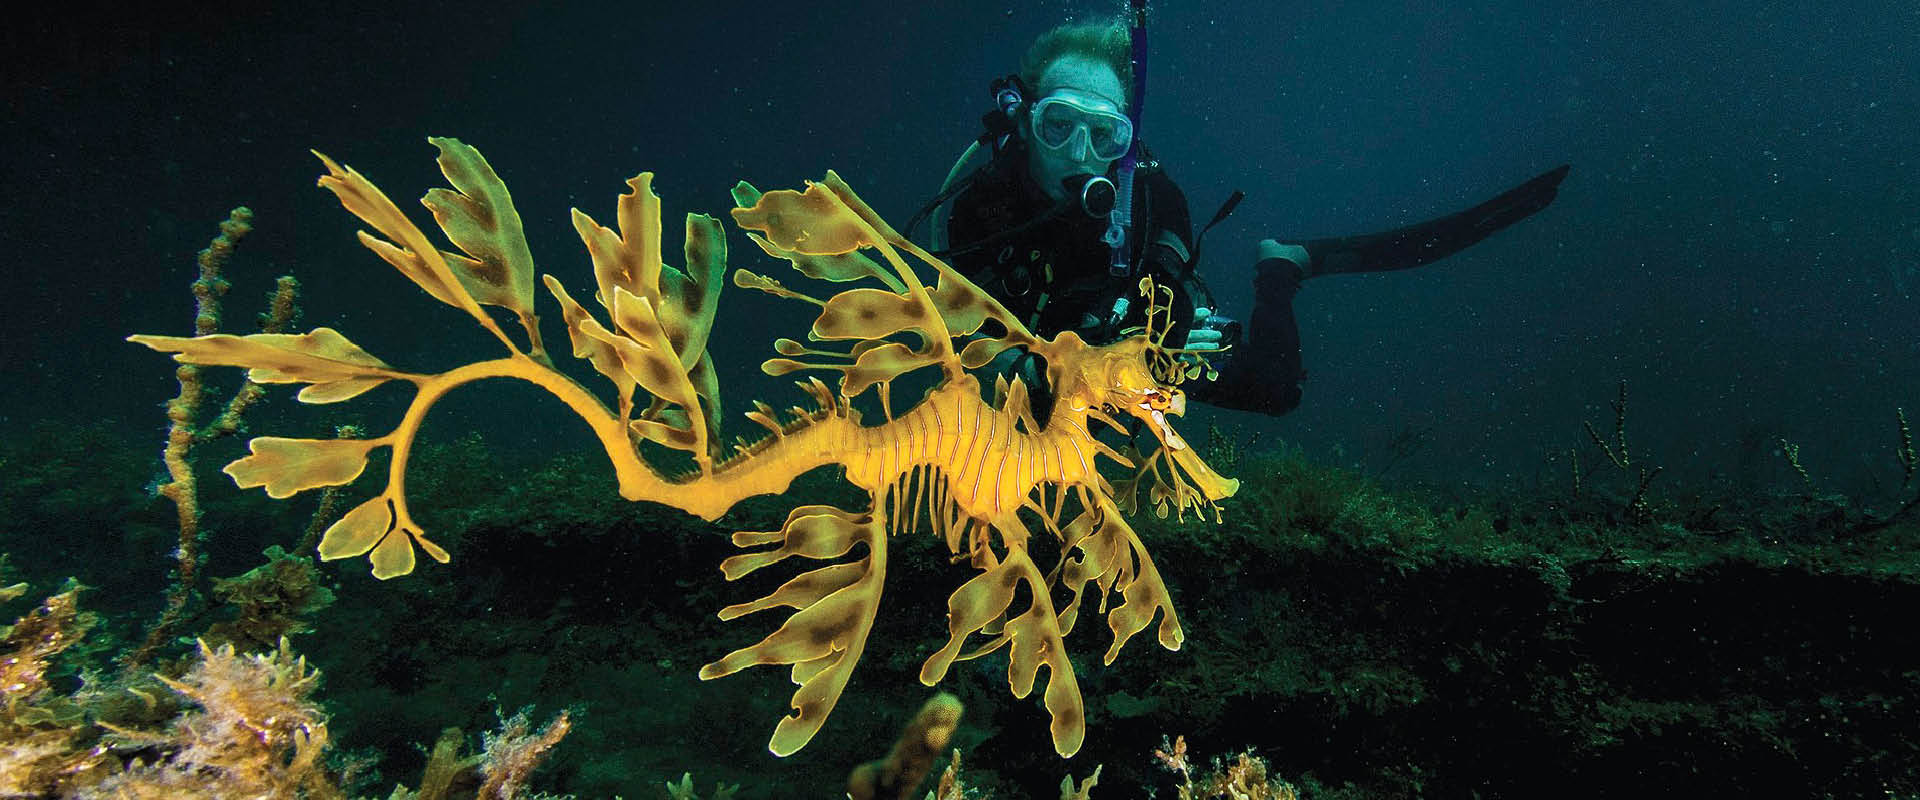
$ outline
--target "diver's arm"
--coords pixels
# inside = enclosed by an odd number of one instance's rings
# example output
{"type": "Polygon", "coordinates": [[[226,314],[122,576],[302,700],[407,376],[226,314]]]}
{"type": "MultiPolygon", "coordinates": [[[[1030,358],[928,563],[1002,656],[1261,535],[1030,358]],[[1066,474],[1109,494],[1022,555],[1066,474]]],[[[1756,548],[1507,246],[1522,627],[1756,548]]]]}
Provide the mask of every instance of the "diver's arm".
{"type": "Polygon", "coordinates": [[[1312,239],[1291,247],[1272,240],[1262,242],[1260,255],[1263,260],[1270,256],[1284,258],[1300,268],[1303,278],[1338,273],[1389,271],[1418,267],[1452,255],[1547,207],[1556,198],[1558,186],[1569,171],[1569,165],[1561,165],[1468,210],[1390,231],[1355,236],[1312,239]],[[1269,242],[1285,251],[1271,250],[1269,242]],[[1299,258],[1302,248],[1306,257],[1304,261],[1299,258]]]}
{"type": "Polygon", "coordinates": [[[1202,307],[1211,304],[1209,294],[1198,283],[1196,256],[1190,208],[1184,193],[1154,159],[1146,181],[1148,210],[1151,215],[1151,235],[1141,259],[1141,272],[1173,291],[1172,306],[1174,313],[1167,341],[1171,344],[1186,342],[1190,333],[1213,309],[1202,307]]]}
{"type": "Polygon", "coordinates": [[[1185,242],[1162,230],[1152,242],[1146,244],[1134,274],[1139,277],[1107,281],[1103,293],[1092,298],[1074,329],[1083,339],[1096,344],[1108,343],[1120,337],[1122,331],[1143,326],[1150,303],[1166,304],[1174,313],[1171,320],[1157,323],[1171,325],[1168,343],[1181,342],[1195,319],[1196,301],[1184,276],[1191,275],[1185,242]],[[1157,287],[1153,298],[1144,297],[1138,289],[1140,278],[1150,278],[1157,287]]]}
{"type": "MultiPolygon", "coordinates": [[[[967,243],[978,241],[997,232],[988,228],[981,206],[996,187],[989,183],[975,183],[966,188],[950,201],[950,212],[936,223],[944,234],[944,242],[949,244],[954,242],[967,243]]],[[[985,287],[992,278],[995,266],[995,254],[983,249],[967,249],[942,256],[955,269],[977,285],[985,287]]]]}

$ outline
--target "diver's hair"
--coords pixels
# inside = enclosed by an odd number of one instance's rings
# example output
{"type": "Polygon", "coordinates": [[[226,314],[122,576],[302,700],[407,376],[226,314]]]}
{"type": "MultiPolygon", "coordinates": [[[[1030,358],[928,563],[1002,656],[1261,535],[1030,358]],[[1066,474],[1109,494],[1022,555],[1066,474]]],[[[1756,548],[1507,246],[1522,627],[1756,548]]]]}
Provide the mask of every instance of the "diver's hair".
{"type": "Polygon", "coordinates": [[[1020,78],[1036,91],[1045,69],[1062,56],[1080,55],[1104,62],[1117,74],[1131,104],[1132,78],[1131,45],[1129,29],[1121,19],[1104,22],[1080,23],[1064,23],[1042,34],[1030,45],[1021,61],[1020,78]]]}

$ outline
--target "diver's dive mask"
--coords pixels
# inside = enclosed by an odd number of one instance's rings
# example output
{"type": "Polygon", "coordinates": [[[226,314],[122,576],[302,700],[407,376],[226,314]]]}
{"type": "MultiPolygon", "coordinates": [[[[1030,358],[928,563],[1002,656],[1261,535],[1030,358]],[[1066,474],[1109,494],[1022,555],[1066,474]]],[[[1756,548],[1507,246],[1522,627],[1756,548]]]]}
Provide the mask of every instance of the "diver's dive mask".
{"type": "Polygon", "coordinates": [[[1102,161],[1114,161],[1125,155],[1132,141],[1133,124],[1111,101],[1089,93],[1062,88],[1035,102],[1029,111],[1034,141],[1050,150],[1065,150],[1070,157],[1078,158],[1081,152],[1085,152],[1102,161]],[[1081,150],[1076,141],[1084,143],[1085,151],[1081,150]]]}

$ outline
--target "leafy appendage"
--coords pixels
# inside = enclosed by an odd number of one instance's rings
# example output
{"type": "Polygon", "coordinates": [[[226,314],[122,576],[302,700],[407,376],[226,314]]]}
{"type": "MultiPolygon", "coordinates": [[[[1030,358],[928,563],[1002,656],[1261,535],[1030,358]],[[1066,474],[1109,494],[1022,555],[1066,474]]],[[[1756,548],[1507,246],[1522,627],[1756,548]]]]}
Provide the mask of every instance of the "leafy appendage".
{"type": "Polygon", "coordinates": [[[885,525],[873,515],[856,515],[828,506],[803,506],[792,511],[780,531],[735,533],[733,543],[741,547],[776,544],[775,548],[731,556],[720,567],[730,582],[792,556],[824,560],[844,557],[857,545],[865,545],[868,554],[858,560],[832,564],[803,573],[758,600],[729,606],[719,613],[723,620],[780,607],[797,609],[780,628],[756,644],[735,651],[701,669],[702,680],[723,677],[755,665],[791,665],[791,679],[799,686],[790,701],[793,714],[781,719],[768,747],[781,757],[797,751],[815,735],[838,700],[864,648],[877,610],[886,571],[885,525]]]}
{"type": "Polygon", "coordinates": [[[297,398],[306,403],[331,403],[350,399],[392,378],[418,380],[416,376],[396,371],[331,328],[321,327],[303,335],[266,333],[241,336],[220,334],[197,337],[142,335],[128,336],[128,340],[161,352],[171,352],[177,362],[205,366],[226,366],[247,368],[249,380],[265,384],[308,383],[297,398]]]}
{"type": "MultiPolygon", "coordinates": [[[[733,218],[743,228],[760,233],[775,249],[807,256],[845,256],[863,248],[875,248],[894,271],[888,289],[851,289],[827,299],[810,335],[823,340],[860,340],[871,344],[844,355],[856,361],[846,365],[812,364],[777,358],[763,364],[763,371],[777,375],[797,369],[834,369],[843,372],[841,391],[851,398],[877,383],[883,387],[902,374],[928,366],[941,366],[949,379],[962,373],[952,352],[952,335],[930,291],[900,257],[894,245],[912,246],[860,212],[867,209],[831,171],[825,181],[810,184],[804,192],[781,190],[762,193],[744,184],[735,189],[736,198],[753,198],[753,206],[733,209],[733,218]],[[888,336],[908,331],[919,335],[920,346],[911,348],[901,342],[880,343],[888,336]]],[[[848,271],[842,280],[859,277],[848,271]]]]}
{"type": "Polygon", "coordinates": [[[1102,662],[1111,665],[1126,642],[1163,613],[1156,635],[1160,646],[1177,652],[1185,640],[1168,590],[1137,534],[1120,517],[1110,504],[1081,512],[1061,533],[1072,554],[1065,561],[1060,582],[1073,594],[1060,616],[1063,633],[1072,631],[1089,582],[1095,585],[1100,598],[1117,589],[1121,593],[1122,603],[1108,611],[1108,623],[1115,637],[1102,662]]]}
{"type": "Polygon", "coordinates": [[[789,261],[795,270],[808,277],[829,282],[845,282],[868,279],[878,280],[894,291],[904,293],[905,286],[870,258],[857,251],[840,254],[810,255],[780,248],[759,234],[749,232],[748,237],[767,255],[789,261]]]}
{"type": "Polygon", "coordinates": [[[436,162],[454,189],[431,189],[422,200],[444,233],[465,255],[441,251],[441,256],[463,289],[478,303],[502,307],[514,312],[528,334],[535,354],[541,352],[533,292],[534,263],[524,235],[522,221],[502,180],[478,150],[455,139],[431,136],[428,141],[441,152],[436,162]]]}
{"type": "Polygon", "coordinates": [[[436,299],[462,310],[490,329],[498,330],[451,271],[441,253],[380,189],[351,167],[345,167],[316,151],[316,155],[328,169],[328,174],[319,179],[319,185],[335,194],[347,210],[364,221],[386,238],[382,239],[364,231],[358,233],[361,242],[436,299]]]}
{"type": "MultiPolygon", "coordinates": [[[[768,255],[789,261],[798,272],[811,278],[833,282],[844,282],[870,278],[881,282],[894,292],[904,294],[908,291],[907,285],[891,274],[883,267],[856,249],[843,252],[799,252],[793,248],[777,246],[766,237],[750,231],[748,237],[768,255]]],[[[731,191],[736,204],[739,208],[752,209],[759,206],[763,193],[743,180],[731,191]]]]}
{"type": "Polygon", "coordinates": [[[547,274],[543,279],[550,292],[560,304],[569,333],[573,357],[587,360],[597,372],[614,383],[622,411],[621,418],[627,417],[626,409],[631,405],[633,391],[637,383],[626,371],[614,343],[617,336],[603,326],[575,301],[556,278],[547,274]]]}
{"type": "Polygon", "coordinates": [[[782,190],[760,193],[754,205],[734,209],[732,216],[741,228],[758,232],[780,250],[811,255],[842,255],[867,247],[878,247],[884,242],[881,235],[857,216],[826,183],[810,182],[804,191],[782,190]]]}
{"type": "Polygon", "coordinates": [[[546,278],[549,288],[562,303],[577,357],[583,354],[583,337],[600,343],[584,346],[598,371],[614,380],[623,398],[622,419],[631,410],[625,401],[635,383],[657,398],[631,426],[643,438],[692,453],[704,472],[710,465],[720,409],[719,386],[705,349],[717,307],[727,255],[724,234],[715,218],[690,213],[685,220],[684,271],[663,263],[659,197],[651,189],[653,173],[643,173],[628,182],[631,191],[621,196],[617,209],[619,232],[606,228],[578,209],[572,211],[572,222],[595,263],[596,298],[609,313],[614,331],[588,329],[590,315],[570,299],[552,276],[546,278]],[[626,381],[610,372],[605,355],[617,356],[626,381]],[[604,337],[604,332],[637,344],[637,348],[604,337]]]}
{"type": "Polygon", "coordinates": [[[328,561],[370,554],[374,577],[382,580],[410,573],[416,564],[413,548],[416,544],[439,563],[448,563],[450,556],[446,551],[426,538],[422,529],[411,520],[402,501],[395,493],[389,492],[370,499],[346,514],[325,531],[318,549],[321,559],[328,561]]]}
{"type": "Polygon", "coordinates": [[[271,498],[283,499],[308,489],[349,484],[363,472],[372,449],[387,444],[385,439],[341,439],[327,440],[257,437],[249,442],[250,454],[227,465],[223,470],[241,488],[264,487],[271,498]]]}
{"type": "Polygon", "coordinates": [[[1129,447],[1127,462],[1138,464],[1132,477],[1114,481],[1112,495],[1118,508],[1129,514],[1137,514],[1143,511],[1139,495],[1145,489],[1147,506],[1158,518],[1165,519],[1171,514],[1178,520],[1184,520],[1184,514],[1191,510],[1203,519],[1211,515],[1216,523],[1222,520],[1222,514],[1214,498],[1231,495],[1237,488],[1238,482],[1215,474],[1183,441],[1176,446],[1159,443],[1151,453],[1142,455],[1137,447],[1129,447]]]}
{"type": "Polygon", "coordinates": [[[946,674],[970,635],[1004,620],[1002,632],[989,647],[966,656],[977,657],[1005,643],[1011,643],[1008,677],[1013,695],[1022,699],[1031,693],[1041,665],[1050,669],[1043,700],[1052,718],[1051,733],[1056,750],[1064,757],[1078,751],[1085,734],[1085,710],[1077,682],[1064,645],[1064,633],[1049,597],[1048,583],[1022,546],[1010,546],[1001,562],[970,580],[950,596],[948,606],[949,642],[923,663],[919,679],[928,687],[937,684],[946,674]],[[1005,619],[1017,588],[1023,585],[1028,589],[1029,605],[1026,611],[1010,620],[1005,619]]]}

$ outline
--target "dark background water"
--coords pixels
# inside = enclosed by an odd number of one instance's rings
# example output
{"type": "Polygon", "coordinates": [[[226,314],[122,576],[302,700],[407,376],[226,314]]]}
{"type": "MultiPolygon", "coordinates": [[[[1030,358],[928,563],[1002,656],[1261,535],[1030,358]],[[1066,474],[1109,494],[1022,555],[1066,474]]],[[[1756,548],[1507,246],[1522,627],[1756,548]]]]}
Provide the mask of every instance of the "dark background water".
{"type": "MultiPolygon", "coordinates": [[[[1469,252],[1418,272],[1313,280],[1298,299],[1311,379],[1302,410],[1280,420],[1225,414],[1229,421],[1339,460],[1381,466],[1396,431],[1428,431],[1433,444],[1396,470],[1414,477],[1512,487],[1538,479],[1548,453],[1584,445],[1583,418],[1606,424],[1617,380],[1631,382],[1635,440],[1685,480],[1725,475],[1766,487],[1787,479],[1776,438],[1797,440],[1814,475],[1840,485],[1890,471],[1894,406],[1920,407],[1920,136],[1920,6],[1865,0],[1820,6],[1781,2],[1349,4],[1159,3],[1155,8],[1145,135],[1204,218],[1235,187],[1250,193],[1238,214],[1211,234],[1206,274],[1244,313],[1253,240],[1381,230],[1466,206],[1564,160],[1575,167],[1553,209],[1469,252]]],[[[492,340],[357,246],[354,221],[314,184],[314,147],[362,170],[405,206],[439,181],[426,135],[454,135],[482,149],[513,191],[540,267],[581,291],[591,272],[565,213],[573,205],[607,221],[625,177],[653,169],[671,221],[686,211],[724,214],[734,180],[786,188],[835,168],[892,220],[905,221],[976,130],[989,78],[1011,71],[1030,37],[1065,18],[1111,12],[1105,3],[722,3],[581,6],[332,4],[19,12],[6,24],[1,225],[9,302],[0,318],[0,436],[42,419],[101,420],[159,445],[160,401],[175,391],[165,359],[120,340],[130,332],[187,333],[193,258],[231,205],[251,205],[259,222],[232,268],[227,329],[243,333],[277,273],[304,280],[305,325],[332,325],[397,367],[435,371],[494,354],[492,340]]],[[[729,289],[714,348],[733,403],[791,392],[756,372],[771,340],[806,324],[798,305],[729,289]]],[[[527,390],[467,389],[428,436],[479,426],[505,441],[547,450],[585,441],[558,406],[527,390]]],[[[320,432],[323,416],[298,410],[276,433],[320,432]]],[[[735,266],[772,269],[736,232],[735,266]]]]}

